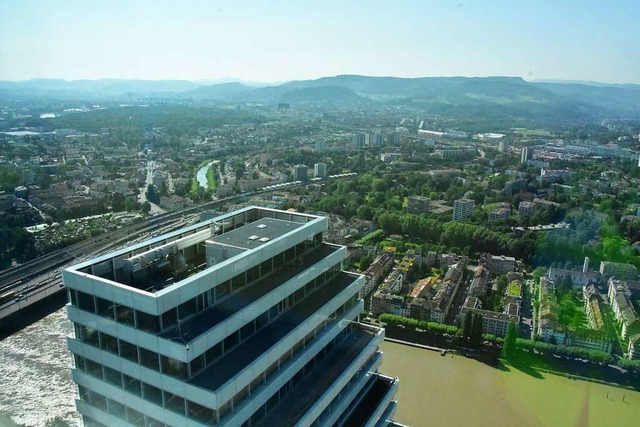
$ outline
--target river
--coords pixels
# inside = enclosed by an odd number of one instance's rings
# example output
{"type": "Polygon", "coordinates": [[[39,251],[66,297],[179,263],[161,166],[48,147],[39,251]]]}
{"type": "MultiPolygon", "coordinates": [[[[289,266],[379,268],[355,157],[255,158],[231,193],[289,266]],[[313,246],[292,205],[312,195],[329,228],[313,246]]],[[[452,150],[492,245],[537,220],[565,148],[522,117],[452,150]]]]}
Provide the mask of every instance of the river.
{"type": "Polygon", "coordinates": [[[210,162],[209,162],[199,169],[196,175],[197,183],[198,181],[199,186],[204,188],[205,189],[209,189],[207,177],[207,173],[209,169],[214,163],[216,161],[212,161],[210,162]]]}
{"type": "Polygon", "coordinates": [[[626,426],[637,425],[640,415],[640,393],[618,388],[542,373],[531,374],[520,371],[512,367],[494,368],[477,361],[460,356],[442,356],[437,352],[386,342],[381,346],[384,352],[381,373],[400,378],[399,390],[396,397],[399,402],[395,420],[411,426],[522,426],[626,426]]]}
{"type": "MultiPolygon", "coordinates": [[[[585,426],[636,425],[640,415],[640,393],[618,388],[546,374],[531,375],[512,368],[496,369],[471,359],[449,355],[442,357],[439,353],[385,341],[382,345],[384,354],[381,372],[388,375],[400,377],[400,386],[396,397],[399,403],[396,421],[415,427],[432,426],[585,426]]],[[[71,333],[71,325],[63,308],[0,342],[0,427],[13,427],[17,424],[26,426],[59,427],[80,425],[80,418],[74,408],[75,388],[70,379],[71,357],[66,348],[65,337],[71,333]]]]}
{"type": "Polygon", "coordinates": [[[71,380],[71,356],[66,347],[65,337],[72,332],[71,324],[66,317],[66,310],[62,308],[39,321],[0,341],[0,426],[14,426],[7,418],[20,425],[29,426],[42,426],[55,425],[56,427],[80,425],[81,421],[75,409],[75,388],[71,380]]]}

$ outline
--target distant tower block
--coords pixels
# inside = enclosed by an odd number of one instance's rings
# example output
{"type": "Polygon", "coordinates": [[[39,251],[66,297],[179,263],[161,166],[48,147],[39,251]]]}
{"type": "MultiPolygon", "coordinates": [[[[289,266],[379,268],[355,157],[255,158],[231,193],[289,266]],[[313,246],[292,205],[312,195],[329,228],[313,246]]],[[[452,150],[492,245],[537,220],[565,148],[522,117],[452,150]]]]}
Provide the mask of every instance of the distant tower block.
{"type": "Polygon", "coordinates": [[[589,266],[589,261],[590,261],[589,257],[585,257],[583,267],[583,273],[584,273],[588,272],[589,266]]]}
{"type": "Polygon", "coordinates": [[[507,152],[509,148],[509,144],[508,141],[500,141],[499,144],[499,152],[503,153],[507,152]]]}

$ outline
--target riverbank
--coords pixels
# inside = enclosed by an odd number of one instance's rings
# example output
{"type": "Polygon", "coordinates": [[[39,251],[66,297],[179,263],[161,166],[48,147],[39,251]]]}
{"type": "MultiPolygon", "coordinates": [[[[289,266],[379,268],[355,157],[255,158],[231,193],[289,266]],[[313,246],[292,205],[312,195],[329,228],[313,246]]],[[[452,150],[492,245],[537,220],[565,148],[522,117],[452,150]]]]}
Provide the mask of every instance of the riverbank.
{"type": "Polygon", "coordinates": [[[429,425],[520,426],[571,426],[584,425],[595,426],[622,425],[634,425],[640,417],[640,393],[600,384],[567,378],[548,373],[529,374],[509,365],[505,365],[495,368],[470,358],[449,354],[444,358],[436,351],[386,341],[381,345],[384,355],[381,370],[383,374],[400,377],[400,387],[396,397],[399,403],[396,418],[398,422],[414,426],[429,425]]]}

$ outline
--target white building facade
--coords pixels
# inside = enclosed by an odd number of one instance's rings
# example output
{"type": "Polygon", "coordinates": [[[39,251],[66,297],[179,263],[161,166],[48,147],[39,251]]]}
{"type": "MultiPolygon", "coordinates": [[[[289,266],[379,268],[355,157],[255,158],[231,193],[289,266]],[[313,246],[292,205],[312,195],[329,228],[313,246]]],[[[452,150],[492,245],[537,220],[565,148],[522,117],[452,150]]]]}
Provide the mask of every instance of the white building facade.
{"type": "Polygon", "coordinates": [[[78,385],[77,408],[87,426],[150,426],[393,425],[397,380],[377,373],[382,357],[379,347],[385,331],[356,323],[364,302],[357,296],[365,281],[362,276],[340,270],[347,248],[322,242],[322,235],[328,225],[325,217],[250,207],[220,216],[80,264],[63,270],[63,280],[69,291],[68,317],[74,324],[74,334],[68,338],[68,346],[74,357],[73,381],[78,385]]]}

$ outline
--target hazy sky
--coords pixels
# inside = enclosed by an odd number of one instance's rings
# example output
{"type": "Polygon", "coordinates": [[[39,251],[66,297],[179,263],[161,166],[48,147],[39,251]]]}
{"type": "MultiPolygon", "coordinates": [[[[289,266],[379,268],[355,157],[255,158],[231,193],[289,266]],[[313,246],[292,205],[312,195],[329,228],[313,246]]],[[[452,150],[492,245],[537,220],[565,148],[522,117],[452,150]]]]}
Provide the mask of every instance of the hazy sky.
{"type": "Polygon", "coordinates": [[[499,75],[520,76],[526,79],[561,79],[640,83],[640,0],[520,1],[516,0],[452,1],[385,1],[365,0],[234,1],[58,0],[0,0],[0,80],[18,80],[42,77],[72,79],[108,77],[150,79],[213,79],[232,77],[253,81],[270,82],[344,74],[387,75],[407,77],[428,76],[476,76],[499,75]]]}

